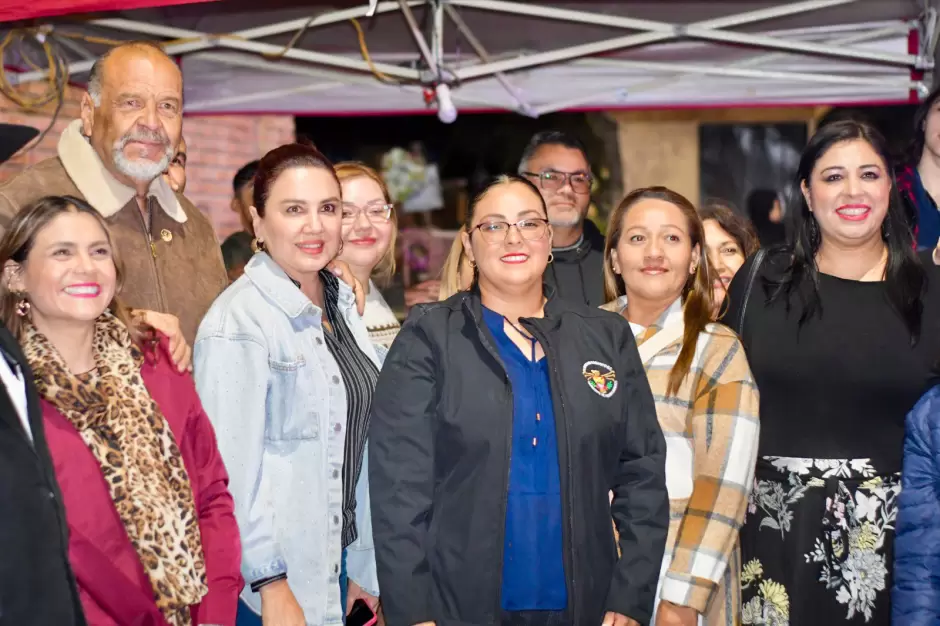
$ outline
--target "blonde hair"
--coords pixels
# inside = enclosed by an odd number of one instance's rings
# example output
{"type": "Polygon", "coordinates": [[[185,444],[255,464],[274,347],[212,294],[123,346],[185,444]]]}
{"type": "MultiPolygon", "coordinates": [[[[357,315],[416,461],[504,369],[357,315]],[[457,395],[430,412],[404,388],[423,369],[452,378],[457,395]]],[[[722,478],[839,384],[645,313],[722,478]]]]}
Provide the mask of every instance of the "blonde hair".
{"type": "MultiPolygon", "coordinates": [[[[376,170],[360,162],[346,161],[335,165],[334,170],[341,184],[345,181],[357,178],[368,178],[377,184],[380,188],[386,203],[392,204],[386,182],[376,170]]],[[[373,270],[372,274],[383,283],[387,283],[395,273],[396,265],[396,249],[398,229],[397,212],[393,206],[390,218],[392,229],[388,247],[383,256],[373,270]]]]}
{"type": "Polygon", "coordinates": [[[683,302],[684,333],[681,350],[670,372],[666,396],[675,394],[690,371],[699,336],[712,321],[713,297],[711,274],[704,242],[704,226],[693,204],[681,194],[664,187],[650,187],[637,189],[629,193],[610,215],[604,250],[604,272],[605,294],[609,301],[626,294],[626,287],[622,276],[615,273],[612,266],[612,252],[617,246],[623,233],[623,224],[628,211],[642,200],[653,199],[664,201],[676,206],[687,219],[690,238],[690,248],[698,246],[700,251],[699,262],[695,272],[686,282],[681,295],[683,302]]]}
{"type": "Polygon", "coordinates": [[[439,297],[440,300],[445,300],[463,289],[460,283],[460,272],[461,266],[465,263],[469,263],[469,259],[466,255],[461,234],[463,230],[454,239],[447,257],[441,271],[441,281],[439,297]]]}

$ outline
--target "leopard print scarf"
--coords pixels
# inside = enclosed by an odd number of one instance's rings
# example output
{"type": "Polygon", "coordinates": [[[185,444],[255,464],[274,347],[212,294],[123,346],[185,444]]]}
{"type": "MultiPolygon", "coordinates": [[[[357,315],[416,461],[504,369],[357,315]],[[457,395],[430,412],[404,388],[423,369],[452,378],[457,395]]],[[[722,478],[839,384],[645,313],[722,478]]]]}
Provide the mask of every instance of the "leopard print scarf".
{"type": "Polygon", "coordinates": [[[96,368],[91,375],[73,375],[54,346],[30,323],[25,323],[22,344],[41,396],[53,404],[75,427],[99,464],[116,510],[150,581],[157,607],[172,626],[191,625],[190,605],[198,604],[207,592],[205,562],[192,489],[177,443],[160,410],[145,386],[140,373],[143,356],[123,324],[107,310],[96,322],[93,344],[96,368]]]}

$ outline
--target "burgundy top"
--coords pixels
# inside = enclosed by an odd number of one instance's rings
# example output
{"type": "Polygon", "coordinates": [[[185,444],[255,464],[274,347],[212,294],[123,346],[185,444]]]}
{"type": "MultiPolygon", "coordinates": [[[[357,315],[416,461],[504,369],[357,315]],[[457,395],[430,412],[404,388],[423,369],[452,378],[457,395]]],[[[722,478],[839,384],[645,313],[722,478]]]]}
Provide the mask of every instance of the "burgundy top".
{"type": "MultiPolygon", "coordinates": [[[[98,463],[72,424],[50,403],[43,398],[41,402],[45,430],[57,477],[63,496],[69,533],[69,553],[87,622],[96,626],[166,626],[165,621],[156,606],[151,585],[114,507],[98,463]]],[[[213,428],[202,407],[190,375],[176,370],[168,353],[165,337],[157,350],[148,354],[141,371],[145,385],[163,413],[180,449],[190,479],[199,521],[207,574],[208,593],[192,612],[194,626],[205,625],[234,626],[239,594],[243,586],[240,570],[241,548],[232,495],[228,492],[228,476],[218,449],[213,428]]]]}

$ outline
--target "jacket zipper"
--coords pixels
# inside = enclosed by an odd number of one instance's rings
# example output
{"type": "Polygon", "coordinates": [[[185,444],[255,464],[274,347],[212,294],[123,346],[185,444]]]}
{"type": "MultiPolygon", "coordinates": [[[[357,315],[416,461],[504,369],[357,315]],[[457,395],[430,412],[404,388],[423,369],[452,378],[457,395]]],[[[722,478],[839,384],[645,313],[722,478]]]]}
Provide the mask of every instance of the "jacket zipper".
{"type": "Polygon", "coordinates": [[[157,256],[155,243],[152,235],[153,213],[154,209],[153,204],[153,198],[149,195],[146,200],[148,217],[146,221],[138,206],[136,213],[138,214],[140,222],[144,232],[144,237],[151,253],[151,257],[150,262],[154,277],[158,300],[161,312],[167,312],[166,303],[156,261],[157,256]]]}
{"type": "Polygon", "coordinates": [[[504,475],[502,507],[500,519],[503,520],[504,531],[498,548],[499,552],[495,608],[494,623],[499,623],[502,610],[501,597],[503,578],[503,563],[505,556],[505,520],[508,507],[508,489],[510,480],[511,454],[512,450],[514,401],[511,382],[504,363],[495,348],[490,345],[482,326],[484,322],[477,317],[472,307],[465,301],[464,303],[476,325],[482,343],[485,348],[494,358],[502,370],[504,383],[509,392],[510,408],[510,417],[508,431],[506,461],[506,470],[504,475]]]}
{"type": "Polygon", "coordinates": [[[543,346],[543,350],[551,368],[552,375],[551,379],[553,395],[557,397],[560,405],[562,418],[561,422],[564,426],[564,435],[567,458],[566,466],[568,482],[566,497],[568,508],[567,522],[568,532],[568,540],[566,548],[569,557],[570,571],[567,575],[570,584],[568,590],[569,620],[574,624],[580,623],[577,608],[577,599],[575,571],[574,544],[575,539],[573,522],[574,514],[572,461],[571,444],[567,418],[567,413],[555,359],[553,357],[552,347],[545,334],[539,329],[534,320],[526,318],[518,321],[535,336],[543,346]]]}

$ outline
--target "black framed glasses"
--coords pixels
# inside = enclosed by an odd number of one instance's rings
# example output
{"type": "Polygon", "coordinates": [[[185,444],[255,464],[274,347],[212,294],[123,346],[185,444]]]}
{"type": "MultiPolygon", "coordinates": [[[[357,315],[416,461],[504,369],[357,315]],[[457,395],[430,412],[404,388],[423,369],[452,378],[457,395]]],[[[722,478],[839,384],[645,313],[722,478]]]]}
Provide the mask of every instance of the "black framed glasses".
{"type": "Polygon", "coordinates": [[[350,203],[343,203],[342,208],[342,221],[346,224],[352,224],[357,220],[360,214],[364,213],[369,221],[374,224],[382,223],[386,223],[390,220],[394,205],[390,203],[373,203],[369,204],[364,207],[359,207],[350,203]]]}
{"type": "Polygon", "coordinates": [[[512,227],[516,227],[523,239],[532,241],[542,239],[548,233],[548,220],[543,218],[526,218],[513,223],[502,221],[489,221],[483,222],[473,227],[470,232],[472,234],[473,230],[479,230],[484,240],[490,244],[503,243],[512,227]]]}
{"type": "Polygon", "coordinates": [[[563,188],[567,182],[576,193],[590,193],[593,180],[592,174],[582,172],[577,172],[569,173],[552,170],[546,170],[542,172],[523,172],[524,176],[537,178],[539,186],[543,189],[554,191],[563,188]]]}

